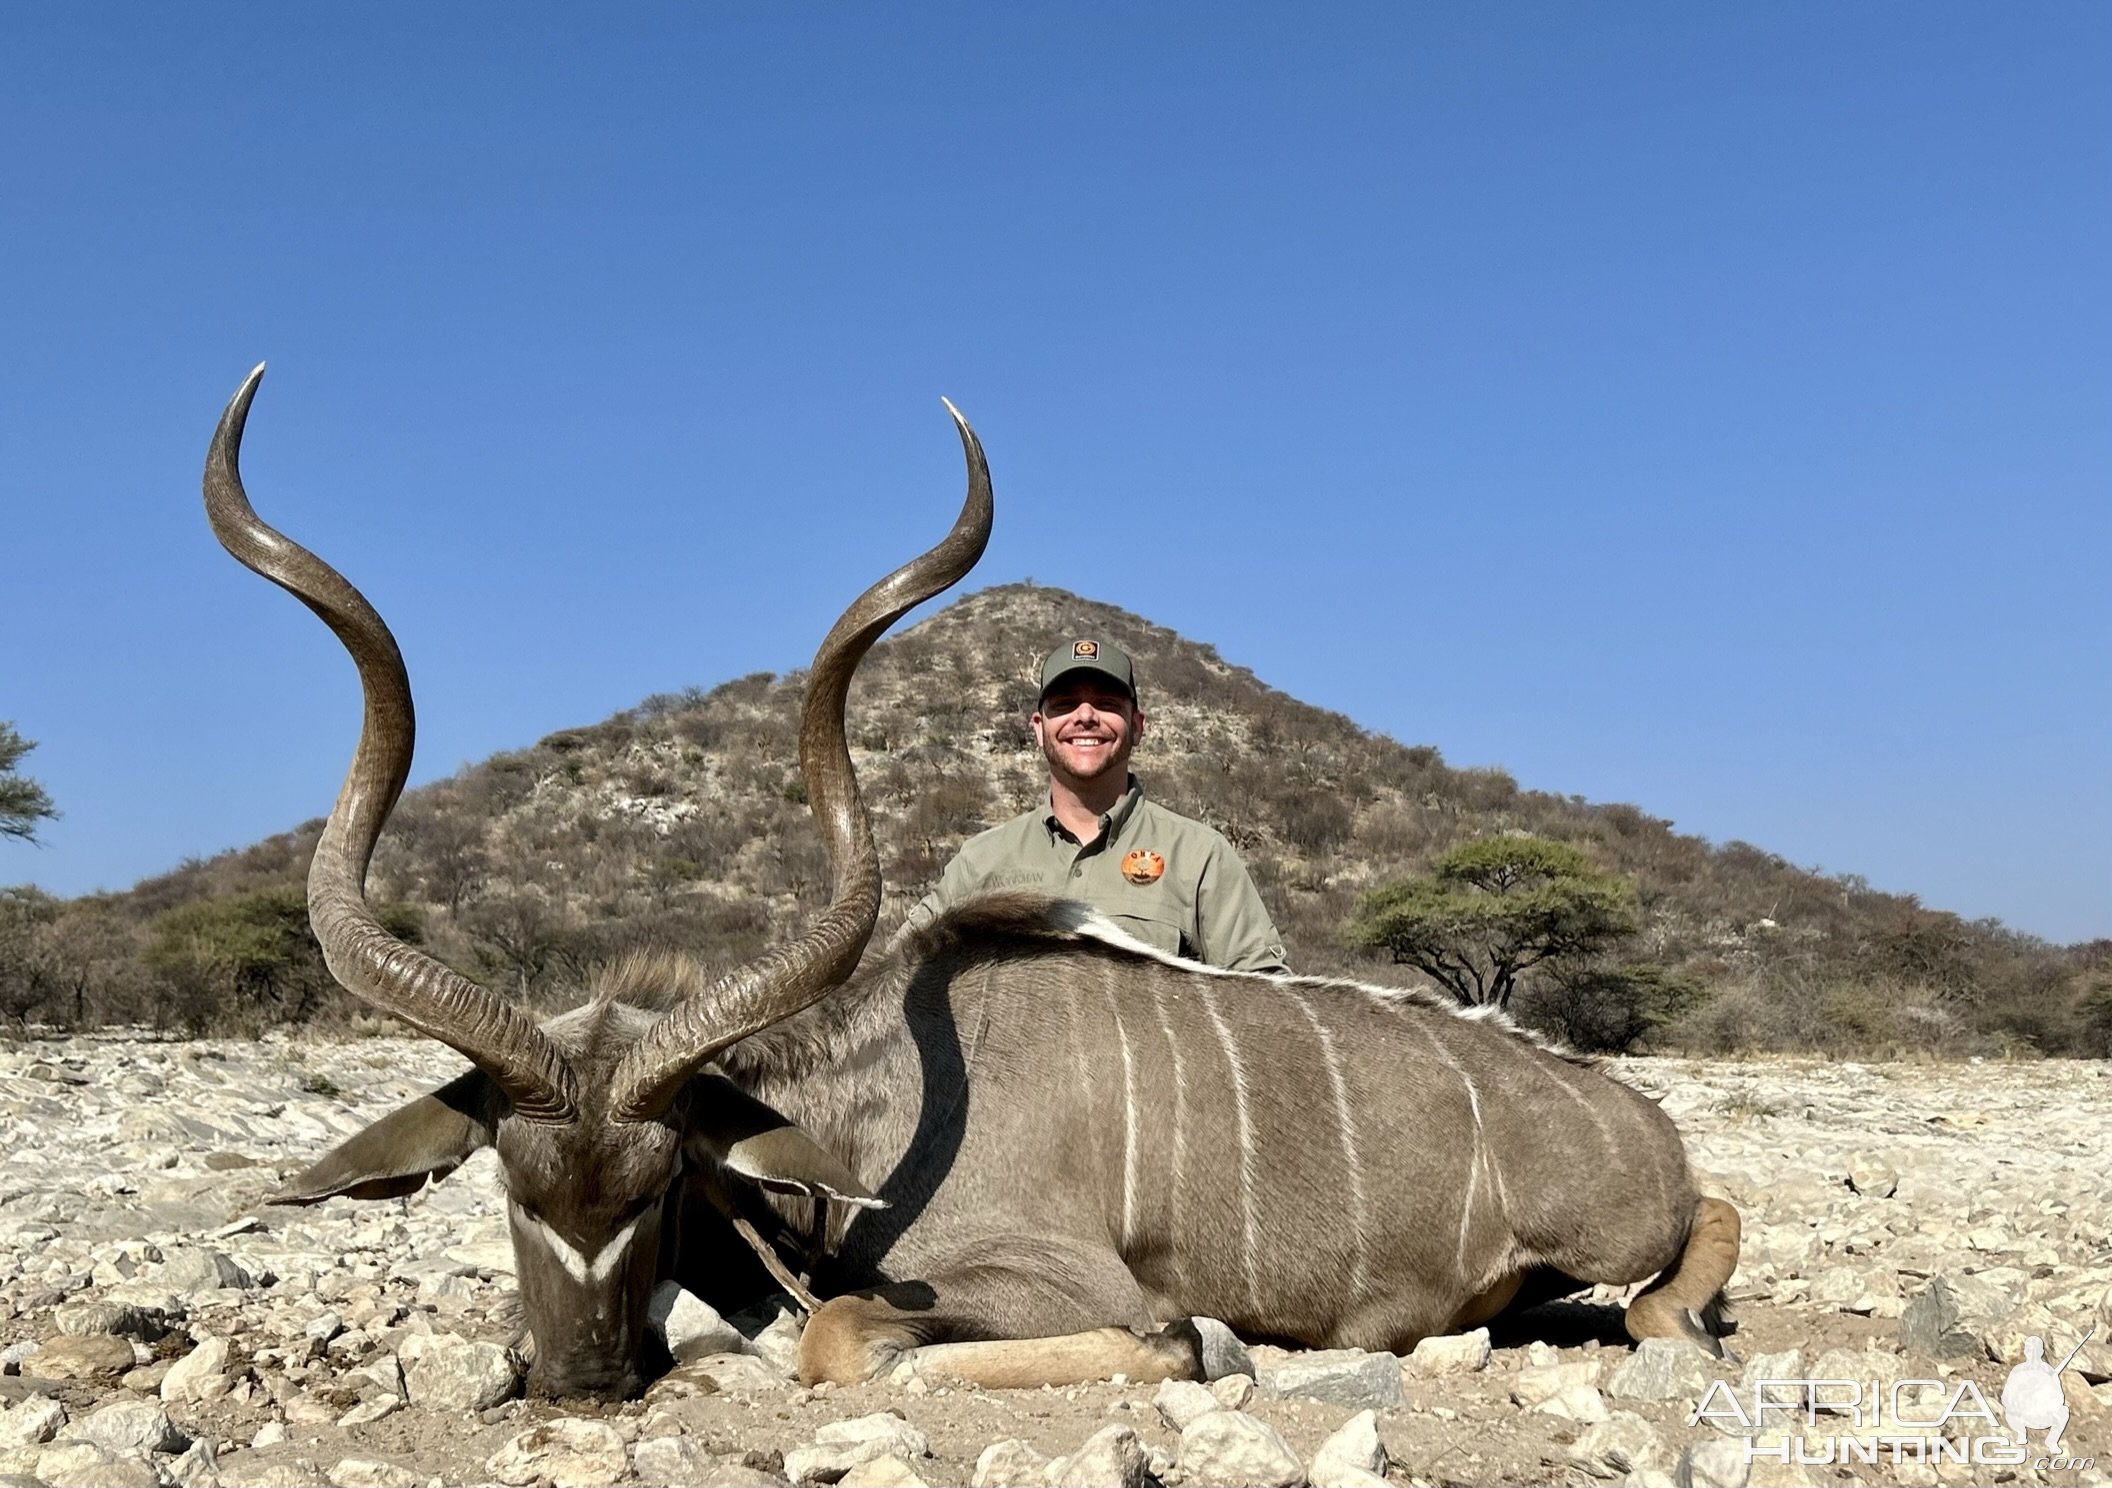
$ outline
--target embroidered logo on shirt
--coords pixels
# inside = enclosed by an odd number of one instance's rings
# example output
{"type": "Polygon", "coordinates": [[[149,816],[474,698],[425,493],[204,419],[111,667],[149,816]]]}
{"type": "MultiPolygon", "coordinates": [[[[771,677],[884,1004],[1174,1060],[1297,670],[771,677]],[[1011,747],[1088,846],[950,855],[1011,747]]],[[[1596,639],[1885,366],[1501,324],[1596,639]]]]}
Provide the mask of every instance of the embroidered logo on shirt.
{"type": "Polygon", "coordinates": [[[1097,658],[1099,648],[1096,641],[1088,640],[1080,640],[1073,643],[1073,658],[1093,659],[1097,658]]]}
{"type": "Polygon", "coordinates": [[[1143,886],[1156,882],[1165,872],[1165,859],[1155,851],[1139,849],[1128,853],[1122,860],[1121,871],[1125,879],[1135,885],[1143,886]]]}

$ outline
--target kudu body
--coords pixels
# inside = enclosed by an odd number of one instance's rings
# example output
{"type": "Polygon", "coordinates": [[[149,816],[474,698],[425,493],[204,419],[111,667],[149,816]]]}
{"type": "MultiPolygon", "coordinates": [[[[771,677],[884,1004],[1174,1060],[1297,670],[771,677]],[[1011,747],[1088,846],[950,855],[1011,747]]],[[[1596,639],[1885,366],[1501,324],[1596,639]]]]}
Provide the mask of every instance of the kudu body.
{"type": "Polygon", "coordinates": [[[919,1367],[995,1385],[1197,1376],[1205,1366],[1195,1317],[1217,1317],[1249,1337],[1391,1350],[1492,1317],[1521,1293],[1658,1278],[1627,1310],[1633,1336],[1683,1336],[1713,1350],[1712,1305],[1737,1259],[1736,1211],[1696,1190],[1677,1131],[1650,1100],[1509,1027],[1424,994],[1199,968],[1133,942],[1077,904],[1022,894],[972,900],[854,971],[878,915],[878,863],[842,735],[845,692],[859,658],[889,623],[969,571],[990,531],[989,483],[978,442],[955,413],[969,467],[968,501],[947,540],[864,594],[831,630],[811,670],[801,733],[801,768],[832,859],[833,904],[794,941],[716,979],[680,953],[637,958],[603,974],[580,1007],[540,1026],[381,929],[364,903],[366,861],[409,768],[412,712],[401,661],[382,621],[334,570],[260,523],[241,490],[236,453],[260,368],[231,401],[208,455],[205,496],[216,533],[239,559],[298,595],[336,631],[358,664],[368,705],[360,745],[310,872],[311,915],[333,972],[356,994],[469,1056],[473,1071],[365,1129],[288,1183],[280,1202],[408,1194],[487,1144],[499,1151],[538,1388],[552,1394],[629,1394],[648,1374],[645,1300],[665,1275],[720,1303],[761,1275],[734,1227],[773,1261],[805,1236],[822,1304],[803,1335],[800,1373],[810,1381],[867,1379],[909,1354],[919,1367]]]}

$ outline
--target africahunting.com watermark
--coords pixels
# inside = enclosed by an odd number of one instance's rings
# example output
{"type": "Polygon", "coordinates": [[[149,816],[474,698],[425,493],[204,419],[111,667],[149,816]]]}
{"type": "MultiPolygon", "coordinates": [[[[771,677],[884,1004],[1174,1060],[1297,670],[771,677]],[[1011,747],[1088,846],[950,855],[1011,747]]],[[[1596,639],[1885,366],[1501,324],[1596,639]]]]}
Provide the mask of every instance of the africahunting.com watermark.
{"type": "Polygon", "coordinates": [[[2093,1326],[2057,1366],[2046,1363],[2042,1338],[2027,1337],[2022,1360],[2011,1369],[1998,1395],[1999,1413],[1972,1380],[1897,1379],[1892,1381],[1803,1378],[1759,1378],[1742,1388],[1721,1380],[1711,1383],[1690,1415],[1688,1425],[1708,1424],[1745,1437],[1746,1460],[1817,1466],[1955,1464],[1994,1468],[2028,1467],[2041,1472],[2087,1471],[2095,1466],[2095,1457],[2074,1455],[2062,1444],[2070,1413],[2059,1378],[2096,1330],[2093,1326]],[[2036,1451],[2027,1439],[2041,1433],[2044,1449],[2036,1451]]]}

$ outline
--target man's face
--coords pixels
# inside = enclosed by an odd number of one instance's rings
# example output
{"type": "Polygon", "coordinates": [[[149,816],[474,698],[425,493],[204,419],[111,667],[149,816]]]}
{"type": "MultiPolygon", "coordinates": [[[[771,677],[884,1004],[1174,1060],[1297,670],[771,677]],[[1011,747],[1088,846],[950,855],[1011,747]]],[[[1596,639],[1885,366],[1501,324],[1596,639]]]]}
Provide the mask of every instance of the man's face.
{"type": "Polygon", "coordinates": [[[1127,695],[1112,682],[1084,673],[1061,679],[1044,694],[1030,722],[1056,780],[1073,786],[1101,779],[1113,770],[1116,779],[1126,779],[1129,758],[1144,729],[1145,717],[1127,695]]]}

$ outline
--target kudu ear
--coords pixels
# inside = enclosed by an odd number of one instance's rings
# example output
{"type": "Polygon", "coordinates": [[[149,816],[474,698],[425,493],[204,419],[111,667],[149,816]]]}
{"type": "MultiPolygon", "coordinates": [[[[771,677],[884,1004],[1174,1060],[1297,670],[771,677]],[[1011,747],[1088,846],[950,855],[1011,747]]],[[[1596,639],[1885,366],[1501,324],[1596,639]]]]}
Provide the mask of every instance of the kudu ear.
{"type": "Polygon", "coordinates": [[[265,1200],[269,1204],[303,1205],[338,1196],[364,1200],[402,1197],[444,1177],[479,1148],[491,1144],[502,1097],[494,1083],[481,1070],[472,1070],[425,1096],[419,1097],[349,1138],[265,1200]]]}
{"type": "Polygon", "coordinates": [[[783,1114],[719,1076],[700,1076],[689,1081],[685,1093],[688,1105],[685,1147],[708,1154],[729,1169],[769,1189],[866,1207],[885,1207],[885,1202],[872,1193],[849,1168],[783,1114]]]}

